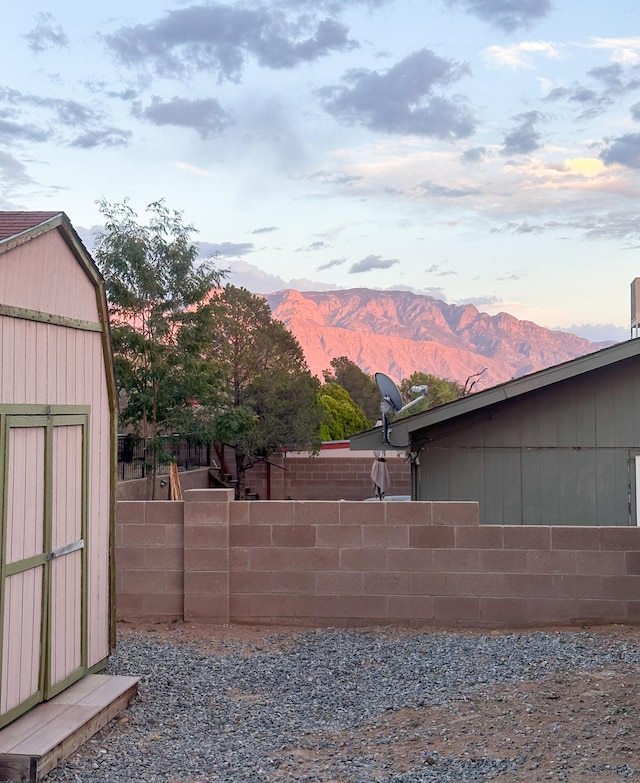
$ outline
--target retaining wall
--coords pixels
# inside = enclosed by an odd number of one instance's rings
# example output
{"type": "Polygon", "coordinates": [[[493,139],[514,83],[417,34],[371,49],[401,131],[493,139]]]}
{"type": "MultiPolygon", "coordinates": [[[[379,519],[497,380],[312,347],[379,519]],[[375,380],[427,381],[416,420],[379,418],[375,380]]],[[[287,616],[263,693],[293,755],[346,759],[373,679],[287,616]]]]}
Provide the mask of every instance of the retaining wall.
{"type": "Polygon", "coordinates": [[[119,502],[117,528],[117,617],[122,620],[170,620],[301,625],[305,626],[392,624],[490,628],[592,623],[640,623],[640,529],[627,527],[478,526],[478,504],[437,502],[263,501],[234,502],[231,490],[188,490],[184,502],[119,502]]]}

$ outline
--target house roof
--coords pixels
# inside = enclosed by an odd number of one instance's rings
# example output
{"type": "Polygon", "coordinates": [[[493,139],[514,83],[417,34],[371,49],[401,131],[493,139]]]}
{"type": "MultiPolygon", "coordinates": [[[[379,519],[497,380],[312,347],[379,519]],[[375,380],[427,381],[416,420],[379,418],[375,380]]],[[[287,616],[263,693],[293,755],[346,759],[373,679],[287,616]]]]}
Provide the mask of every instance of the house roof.
{"type": "Polygon", "coordinates": [[[0,241],[4,240],[17,235],[34,228],[62,214],[61,212],[43,211],[0,211],[0,241]]]}
{"type": "MultiPolygon", "coordinates": [[[[640,339],[632,339],[512,380],[414,415],[393,422],[392,442],[407,444],[410,440],[413,433],[489,406],[614,364],[640,355],[640,339]]],[[[393,450],[394,446],[383,444],[381,426],[350,437],[351,450],[385,449],[393,450]]],[[[403,451],[406,446],[395,446],[403,451]]]]}

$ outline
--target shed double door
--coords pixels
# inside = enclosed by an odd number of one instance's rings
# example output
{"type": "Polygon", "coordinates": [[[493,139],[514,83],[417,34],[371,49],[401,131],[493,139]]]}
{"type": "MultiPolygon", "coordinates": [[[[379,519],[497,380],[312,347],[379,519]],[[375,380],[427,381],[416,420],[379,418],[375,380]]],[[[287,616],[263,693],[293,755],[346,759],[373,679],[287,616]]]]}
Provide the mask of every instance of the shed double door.
{"type": "Polygon", "coordinates": [[[86,673],[86,519],[87,465],[86,452],[88,413],[46,414],[5,413],[0,420],[0,464],[3,490],[0,497],[2,545],[0,564],[0,726],[5,725],[36,704],[50,698],[86,673]]]}

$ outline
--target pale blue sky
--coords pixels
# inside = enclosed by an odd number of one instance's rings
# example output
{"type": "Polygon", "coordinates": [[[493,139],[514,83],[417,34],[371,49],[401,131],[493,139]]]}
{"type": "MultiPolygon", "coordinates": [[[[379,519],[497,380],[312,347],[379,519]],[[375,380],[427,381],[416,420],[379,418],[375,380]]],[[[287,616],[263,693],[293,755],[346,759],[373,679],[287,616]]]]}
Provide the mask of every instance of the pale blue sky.
{"type": "Polygon", "coordinates": [[[142,215],[147,204],[162,197],[198,229],[204,250],[217,249],[222,264],[234,270],[230,281],[263,293],[286,287],[315,290],[339,287],[406,288],[457,304],[470,302],[493,315],[501,310],[548,327],[570,328],[594,339],[623,339],[629,334],[629,283],[640,274],[640,2],[629,0],[367,0],[250,0],[243,2],[112,0],[107,7],[68,0],[21,0],[5,8],[0,37],[0,209],[63,209],[81,233],[101,222],[96,199],[129,200],[142,215]]]}

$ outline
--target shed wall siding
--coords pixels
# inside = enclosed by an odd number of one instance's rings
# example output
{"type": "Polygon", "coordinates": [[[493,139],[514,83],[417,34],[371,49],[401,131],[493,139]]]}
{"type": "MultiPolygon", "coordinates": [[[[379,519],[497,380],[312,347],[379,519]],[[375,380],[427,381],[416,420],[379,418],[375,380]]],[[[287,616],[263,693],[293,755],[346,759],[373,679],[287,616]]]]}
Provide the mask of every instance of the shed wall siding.
{"type": "Polygon", "coordinates": [[[634,358],[490,407],[427,431],[430,438],[420,456],[420,500],[476,501],[480,503],[481,524],[564,525],[596,525],[607,526],[635,524],[634,503],[629,502],[635,495],[634,457],[640,450],[640,361],[634,358]]]}
{"type": "MultiPolygon", "coordinates": [[[[105,658],[109,652],[108,626],[109,608],[109,523],[110,453],[105,444],[110,444],[110,418],[101,333],[0,316],[0,404],[38,405],[87,405],[91,407],[89,431],[89,471],[90,479],[88,505],[88,547],[89,567],[88,600],[90,608],[88,630],[88,665],[92,666],[105,658]]],[[[91,290],[91,298],[95,302],[95,293],[91,290]]]]}
{"type": "Polygon", "coordinates": [[[0,304],[29,309],[61,316],[99,323],[99,319],[94,286],[72,254],[62,236],[57,231],[52,231],[2,254],[0,261],[0,304]]]}

